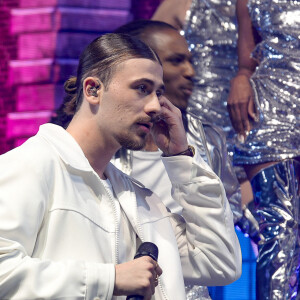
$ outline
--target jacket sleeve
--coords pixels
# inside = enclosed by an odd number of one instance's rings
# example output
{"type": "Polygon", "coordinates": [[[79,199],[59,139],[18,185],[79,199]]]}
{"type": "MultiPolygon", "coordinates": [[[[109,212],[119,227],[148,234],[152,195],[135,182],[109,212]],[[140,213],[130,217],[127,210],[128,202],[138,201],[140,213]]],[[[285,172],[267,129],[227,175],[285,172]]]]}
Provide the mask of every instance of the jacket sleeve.
{"type": "Polygon", "coordinates": [[[186,156],[178,156],[174,157],[163,157],[162,159],[172,183],[172,197],[183,207],[182,216],[184,221],[179,217],[174,216],[172,220],[180,253],[184,277],[186,284],[198,284],[210,286],[223,285],[229,284],[238,279],[241,274],[241,252],[239,243],[234,229],[233,216],[226,195],[225,191],[220,179],[206,164],[203,160],[196,164],[193,158],[186,156]]]}
{"type": "Polygon", "coordinates": [[[87,263],[83,261],[67,260],[57,261],[45,260],[41,258],[35,258],[33,254],[40,228],[44,221],[51,192],[49,192],[43,171],[43,167],[37,168],[33,165],[38,164],[38,157],[25,162],[27,158],[18,159],[23,152],[14,150],[0,157],[0,288],[0,299],[93,299],[97,296],[103,299],[111,299],[113,291],[115,272],[114,266],[110,264],[87,263]]]}
{"type": "Polygon", "coordinates": [[[221,130],[215,126],[204,124],[204,128],[206,137],[209,145],[209,149],[212,159],[212,169],[221,180],[225,190],[227,198],[229,202],[231,209],[233,213],[234,223],[236,223],[242,216],[241,193],[240,187],[235,170],[233,169],[232,162],[228,154],[225,136],[221,130]]]}
{"type": "Polygon", "coordinates": [[[201,121],[197,116],[190,112],[187,114],[188,122],[188,137],[189,143],[193,144],[196,148],[196,152],[195,160],[199,157],[206,161],[214,172],[222,181],[231,209],[233,213],[234,223],[236,223],[242,216],[241,193],[240,186],[234,168],[233,170],[232,162],[228,154],[225,135],[218,127],[211,124],[203,123],[201,121]],[[202,147],[207,151],[203,152],[202,147]]]}

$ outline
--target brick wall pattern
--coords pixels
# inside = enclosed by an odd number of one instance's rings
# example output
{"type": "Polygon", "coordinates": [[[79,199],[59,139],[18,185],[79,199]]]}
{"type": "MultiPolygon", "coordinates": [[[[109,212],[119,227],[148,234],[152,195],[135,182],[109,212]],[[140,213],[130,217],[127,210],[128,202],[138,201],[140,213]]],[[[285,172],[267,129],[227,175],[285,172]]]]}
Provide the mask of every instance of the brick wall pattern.
{"type": "Polygon", "coordinates": [[[66,79],[75,74],[78,56],[85,46],[92,40],[101,34],[112,31],[119,26],[133,19],[138,7],[142,4],[142,0],[138,6],[132,6],[132,0],[21,0],[1,0],[0,5],[0,155],[21,144],[29,137],[35,134],[41,124],[48,122],[52,113],[60,104],[63,98],[62,84],[66,79]]]}

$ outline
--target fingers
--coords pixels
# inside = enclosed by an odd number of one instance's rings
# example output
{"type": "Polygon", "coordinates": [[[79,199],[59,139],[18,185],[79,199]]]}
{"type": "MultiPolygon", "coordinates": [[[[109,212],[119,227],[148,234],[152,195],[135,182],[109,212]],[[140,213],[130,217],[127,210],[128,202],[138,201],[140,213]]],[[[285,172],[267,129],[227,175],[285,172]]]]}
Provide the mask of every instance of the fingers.
{"type": "Polygon", "coordinates": [[[151,297],[155,292],[155,288],[158,284],[158,278],[162,273],[162,271],[155,260],[148,256],[144,256],[122,264],[116,265],[115,269],[116,271],[114,293],[114,295],[140,295],[144,297],[144,299],[151,299],[151,297]]]}
{"type": "Polygon", "coordinates": [[[242,134],[247,135],[247,134],[250,130],[250,124],[248,116],[248,103],[249,99],[247,99],[246,102],[244,102],[239,105],[240,117],[239,123],[238,127],[239,127],[238,133],[242,134]]]}
{"type": "Polygon", "coordinates": [[[160,267],[156,261],[156,265],[155,270],[157,275],[160,276],[161,276],[162,272],[163,272],[161,268],[160,267]]]}
{"type": "Polygon", "coordinates": [[[170,102],[172,101],[168,100],[165,96],[162,96],[159,101],[160,101],[161,106],[166,108],[171,111],[178,114],[179,112],[180,114],[180,111],[175,105],[170,102]]]}
{"type": "Polygon", "coordinates": [[[146,256],[145,259],[149,261],[151,263],[151,267],[149,264],[149,271],[151,272],[152,276],[149,277],[150,287],[149,285],[151,293],[149,293],[149,288],[146,292],[144,298],[147,299],[148,295],[150,298],[148,299],[151,299],[151,297],[155,292],[155,287],[158,286],[159,278],[159,277],[162,273],[162,269],[159,266],[157,262],[148,256],[146,256]]]}
{"type": "Polygon", "coordinates": [[[228,100],[228,106],[227,104],[229,114],[233,127],[238,134],[238,137],[240,137],[240,142],[244,142],[245,139],[251,129],[251,124],[250,119],[255,119],[255,110],[253,98],[253,93],[251,85],[249,79],[245,76],[236,76],[231,82],[231,87],[228,100]]]}
{"type": "Polygon", "coordinates": [[[253,122],[257,122],[259,121],[258,119],[258,115],[257,115],[258,113],[254,104],[254,100],[253,98],[249,101],[248,106],[248,113],[250,117],[255,121],[253,122]]]}
{"type": "Polygon", "coordinates": [[[186,134],[183,123],[182,118],[181,111],[176,107],[165,97],[161,97],[160,101],[161,109],[159,114],[159,118],[156,119],[151,129],[151,133],[156,144],[161,150],[167,156],[183,151],[187,149],[187,141],[186,134]]]}
{"type": "Polygon", "coordinates": [[[158,116],[158,120],[161,119],[168,123],[170,122],[173,123],[175,119],[176,120],[181,120],[182,116],[181,115],[181,111],[175,106],[165,97],[161,97],[160,101],[161,109],[158,116]]]}

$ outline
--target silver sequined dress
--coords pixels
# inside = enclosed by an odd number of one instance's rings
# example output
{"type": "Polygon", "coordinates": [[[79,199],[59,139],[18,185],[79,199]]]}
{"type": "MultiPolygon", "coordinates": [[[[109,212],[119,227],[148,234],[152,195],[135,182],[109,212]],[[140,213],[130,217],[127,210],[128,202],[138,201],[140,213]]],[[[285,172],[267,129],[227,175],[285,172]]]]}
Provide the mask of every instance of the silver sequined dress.
{"type": "Polygon", "coordinates": [[[184,29],[184,35],[188,42],[193,58],[193,62],[196,72],[195,85],[194,92],[189,101],[189,109],[203,121],[221,127],[226,134],[228,143],[228,149],[230,150],[233,144],[234,131],[231,125],[227,108],[227,99],[229,92],[230,80],[235,76],[237,69],[237,30],[235,12],[235,0],[231,1],[225,0],[193,0],[190,9],[187,13],[186,18],[186,23],[184,29]]]}
{"type": "Polygon", "coordinates": [[[234,159],[235,163],[242,164],[253,164],[270,161],[278,161],[287,158],[295,157],[300,155],[300,35],[300,1],[268,0],[250,0],[248,5],[252,22],[262,39],[262,40],[256,47],[252,55],[259,61],[259,65],[252,77],[251,81],[255,94],[256,107],[259,109],[259,122],[254,125],[254,129],[251,131],[244,144],[237,144],[234,159]]]}

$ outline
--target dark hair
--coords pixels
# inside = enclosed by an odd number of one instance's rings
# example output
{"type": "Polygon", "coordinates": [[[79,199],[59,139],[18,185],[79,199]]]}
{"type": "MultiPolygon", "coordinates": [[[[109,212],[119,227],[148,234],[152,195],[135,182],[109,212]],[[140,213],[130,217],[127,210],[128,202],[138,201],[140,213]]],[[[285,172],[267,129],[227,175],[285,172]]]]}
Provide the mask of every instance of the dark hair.
{"type": "Polygon", "coordinates": [[[64,87],[66,94],[62,108],[67,115],[73,116],[80,106],[82,102],[82,86],[84,79],[90,76],[98,77],[106,90],[117,65],[131,58],[144,58],[159,62],[161,64],[157,54],[147,45],[138,39],[125,34],[113,33],[108,33],[99,37],[90,43],[80,55],[77,71],[77,77],[72,77],[65,82],[64,87]]]}
{"type": "Polygon", "coordinates": [[[114,31],[116,33],[127,34],[131,36],[136,37],[140,39],[147,44],[149,35],[149,31],[158,31],[166,29],[176,30],[174,31],[179,32],[176,28],[169,24],[161,21],[147,20],[142,19],[140,20],[136,20],[126,24],[118,28],[114,31]]]}

